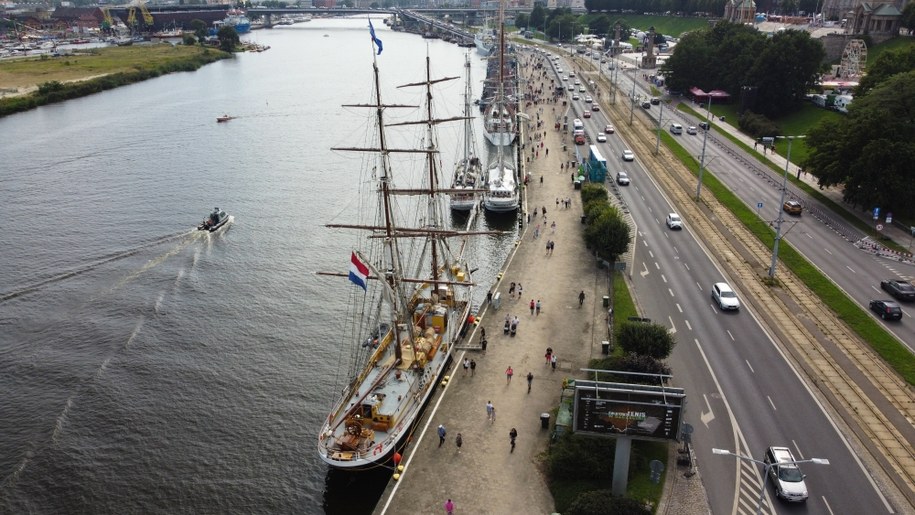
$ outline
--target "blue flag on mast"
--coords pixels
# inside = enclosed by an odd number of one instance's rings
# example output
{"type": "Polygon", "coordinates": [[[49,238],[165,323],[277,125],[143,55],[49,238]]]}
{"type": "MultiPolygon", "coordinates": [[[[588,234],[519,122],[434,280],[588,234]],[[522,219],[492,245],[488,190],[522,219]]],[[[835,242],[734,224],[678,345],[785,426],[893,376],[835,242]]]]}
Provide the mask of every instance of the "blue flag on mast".
{"type": "Polygon", "coordinates": [[[377,45],[378,49],[377,55],[381,55],[383,48],[382,41],[376,37],[375,33],[374,28],[370,19],[369,20],[369,25],[371,37],[374,44],[377,45]]]}

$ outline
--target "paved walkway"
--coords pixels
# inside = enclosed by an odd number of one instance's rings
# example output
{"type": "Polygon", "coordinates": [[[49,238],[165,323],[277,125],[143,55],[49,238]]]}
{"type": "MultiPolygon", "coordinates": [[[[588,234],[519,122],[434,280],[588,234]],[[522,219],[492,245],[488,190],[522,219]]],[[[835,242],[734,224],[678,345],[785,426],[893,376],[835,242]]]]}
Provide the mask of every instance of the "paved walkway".
{"type": "MultiPolygon", "coordinates": [[[[545,479],[543,458],[548,446],[549,432],[541,427],[540,414],[551,412],[558,404],[563,378],[574,376],[601,352],[600,343],[608,337],[602,297],[607,293],[607,276],[583,245],[580,198],[564,165],[574,154],[572,146],[562,153],[565,134],[553,129],[555,117],[560,116],[561,102],[553,115],[552,104],[544,104],[542,116],[546,133],[543,148],[528,168],[532,179],[525,193],[524,220],[530,212],[531,224],[526,223],[514,253],[508,258],[501,281],[492,288],[501,296],[501,308],[486,307],[480,324],[468,340],[476,345],[484,328],[489,343],[486,354],[478,351],[457,352],[449,383],[430,404],[403,461],[406,469],[398,482],[392,481],[374,513],[444,513],[444,503],[451,498],[457,513],[490,514],[518,513],[553,514],[555,506],[545,479]],[[519,317],[517,336],[502,334],[505,317],[519,317]],[[548,346],[558,355],[558,366],[554,372],[543,357],[548,346]],[[474,375],[465,375],[460,364],[466,357],[477,362],[474,375]],[[441,424],[447,428],[446,442],[441,447],[435,430],[441,424]],[[517,429],[517,446],[512,453],[508,431],[517,429]],[[495,408],[495,421],[488,419],[486,405],[490,400],[495,408]],[[530,313],[530,301],[541,302],[541,313],[530,313]],[[571,208],[557,207],[556,199],[571,199],[571,208]],[[509,285],[514,281],[523,293],[509,295],[509,285]],[[525,378],[529,372],[535,376],[529,393],[525,378]],[[548,240],[556,242],[551,255],[545,248],[548,240]],[[463,447],[456,447],[455,436],[461,432],[463,447]],[[534,236],[536,224],[542,224],[539,238],[534,236]],[[508,366],[515,372],[510,380],[505,376],[508,366]],[[578,296],[584,290],[585,302],[579,306],[578,296]]],[[[668,475],[678,476],[667,484],[666,497],[679,499],[679,503],[667,504],[661,513],[709,513],[698,475],[688,479],[670,462],[668,475]]],[[[534,106],[526,110],[535,124],[538,112],[534,106]]],[[[529,143],[524,154],[531,156],[529,143]]]]}

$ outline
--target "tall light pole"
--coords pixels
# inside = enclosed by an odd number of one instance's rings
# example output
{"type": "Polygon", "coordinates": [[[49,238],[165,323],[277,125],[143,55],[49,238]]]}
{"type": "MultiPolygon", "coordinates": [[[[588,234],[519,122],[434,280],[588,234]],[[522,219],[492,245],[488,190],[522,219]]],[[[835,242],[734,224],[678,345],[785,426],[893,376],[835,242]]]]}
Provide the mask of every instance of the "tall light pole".
{"type": "Polygon", "coordinates": [[[633,116],[635,100],[635,90],[636,82],[635,75],[633,75],[632,80],[632,91],[630,97],[631,98],[630,113],[629,125],[631,126],[633,123],[633,116]]]}
{"type": "Polygon", "coordinates": [[[794,465],[802,463],[812,463],[822,465],[830,465],[829,460],[824,458],[814,458],[803,460],[769,463],[723,449],[713,448],[712,453],[718,455],[729,455],[745,461],[749,461],[763,466],[764,481],[761,488],[757,509],[757,515],[762,515],[762,510],[763,502],[765,495],[767,480],[771,467],[781,465],[790,464],[794,465]]]}
{"type": "Polygon", "coordinates": [[[779,243],[782,236],[781,231],[781,227],[783,220],[783,211],[782,207],[786,196],[788,176],[790,161],[791,146],[794,139],[799,138],[804,138],[807,136],[776,136],[780,139],[788,139],[788,145],[784,176],[781,191],[781,197],[777,206],[778,212],[778,216],[776,222],[776,234],[773,248],[772,259],[768,275],[769,278],[774,278],[776,272],[779,243]]]}
{"type": "Polygon", "coordinates": [[[661,129],[663,111],[663,107],[664,103],[660,101],[659,106],[660,109],[657,122],[657,137],[656,142],[655,155],[659,154],[659,148],[661,129]]]}
{"type": "MultiPolygon", "coordinates": [[[[698,181],[696,197],[697,203],[700,199],[703,177],[703,171],[705,163],[705,154],[708,134],[711,130],[711,125],[708,121],[709,117],[706,115],[707,126],[704,130],[704,133],[702,149],[700,160],[700,165],[698,177],[698,181]]],[[[708,105],[708,111],[710,111],[711,97],[709,94],[708,105]]]]}

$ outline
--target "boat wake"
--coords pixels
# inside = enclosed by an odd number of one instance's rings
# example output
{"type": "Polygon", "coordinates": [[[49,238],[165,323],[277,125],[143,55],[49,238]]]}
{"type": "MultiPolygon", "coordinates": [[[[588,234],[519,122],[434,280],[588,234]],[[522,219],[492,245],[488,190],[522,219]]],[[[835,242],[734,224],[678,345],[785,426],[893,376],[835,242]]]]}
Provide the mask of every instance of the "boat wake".
{"type": "Polygon", "coordinates": [[[193,239],[202,236],[195,230],[193,231],[185,231],[175,234],[164,236],[132,248],[103,256],[94,260],[90,263],[35,282],[15,289],[11,291],[0,293],[0,305],[4,302],[36,292],[47,286],[78,276],[96,269],[102,265],[130,257],[145,249],[183,238],[193,239]]]}

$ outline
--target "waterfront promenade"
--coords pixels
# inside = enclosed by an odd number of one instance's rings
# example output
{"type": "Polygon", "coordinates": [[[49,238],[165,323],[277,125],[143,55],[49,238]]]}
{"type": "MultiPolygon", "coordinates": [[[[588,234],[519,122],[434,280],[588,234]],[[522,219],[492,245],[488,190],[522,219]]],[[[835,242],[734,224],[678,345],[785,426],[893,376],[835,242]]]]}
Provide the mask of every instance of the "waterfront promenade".
{"type": "MultiPolygon", "coordinates": [[[[554,513],[554,502],[545,479],[544,460],[549,446],[549,430],[541,428],[541,413],[551,413],[558,403],[564,378],[579,377],[588,360],[601,354],[600,344],[608,335],[603,297],[608,294],[607,271],[598,267],[595,259],[583,245],[580,194],[573,186],[569,170],[559,166],[574,158],[574,149],[563,133],[553,129],[555,118],[562,115],[560,101],[554,114],[550,103],[542,105],[545,135],[543,151],[527,167],[532,179],[524,194],[523,216],[531,215],[530,223],[525,223],[516,250],[508,256],[501,281],[491,288],[501,296],[501,307],[485,306],[480,324],[464,344],[476,346],[483,328],[489,343],[485,354],[478,350],[456,351],[449,382],[431,401],[401,464],[406,467],[399,481],[392,481],[376,507],[375,514],[444,513],[444,503],[451,498],[458,514],[554,513]],[[502,334],[505,316],[520,318],[517,336],[502,334]],[[550,346],[559,359],[554,372],[543,357],[550,346]],[[461,364],[466,357],[476,362],[475,372],[464,374],[461,364]],[[517,447],[511,452],[509,430],[517,429],[517,447]],[[439,446],[438,425],[447,428],[445,443],[439,446]],[[510,283],[520,284],[522,294],[509,296],[510,283]],[[495,408],[495,421],[488,419],[486,404],[491,401],[495,408]],[[541,301],[541,313],[530,313],[530,301],[541,301]],[[557,207],[556,199],[571,199],[571,208],[557,207]],[[525,377],[530,371],[534,376],[529,394],[525,377]],[[545,243],[555,241],[555,250],[548,255],[545,243]],[[510,382],[505,375],[507,367],[514,369],[510,382]],[[534,238],[537,223],[541,224],[541,236],[534,238]],[[461,433],[462,445],[459,449],[454,438],[461,433]],[[579,292],[585,292],[584,302],[579,306],[579,292]],[[567,152],[561,151],[563,143],[569,144],[567,152]]],[[[666,474],[673,477],[664,496],[691,502],[667,513],[708,513],[698,476],[686,479],[672,461],[666,474]],[[670,495],[670,488],[697,493],[670,495]]],[[[538,105],[525,110],[535,124],[538,105]]],[[[529,143],[523,153],[531,155],[529,143]]]]}

